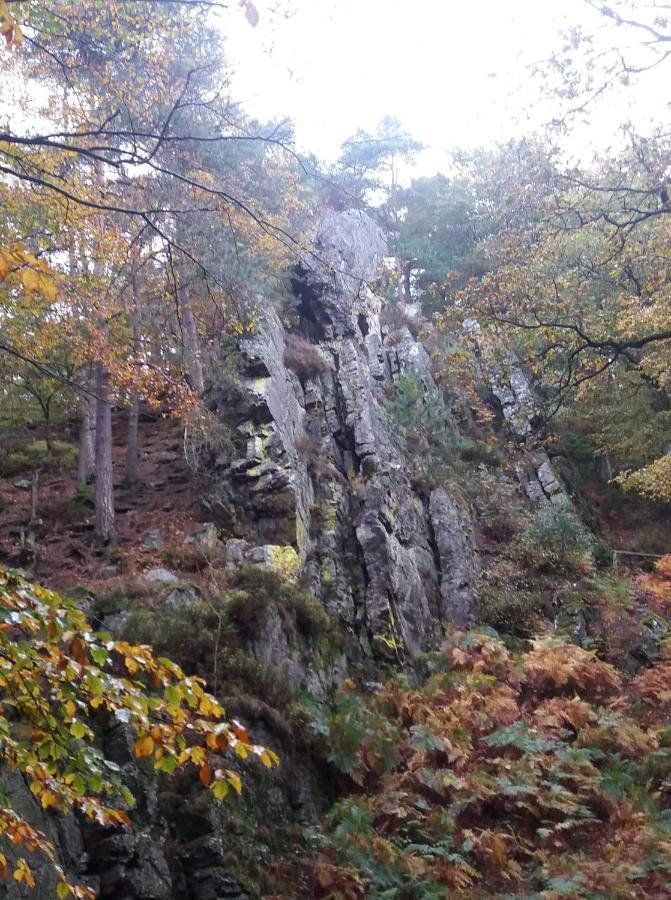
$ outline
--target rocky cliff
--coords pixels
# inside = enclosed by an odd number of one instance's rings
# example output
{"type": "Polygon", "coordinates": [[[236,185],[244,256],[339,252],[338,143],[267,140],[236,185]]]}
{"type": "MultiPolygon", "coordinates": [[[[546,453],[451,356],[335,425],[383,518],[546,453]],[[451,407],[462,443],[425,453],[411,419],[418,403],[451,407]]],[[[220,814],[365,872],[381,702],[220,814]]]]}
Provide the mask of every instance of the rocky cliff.
{"type": "Polygon", "coordinates": [[[381,300],[371,288],[381,269],[385,248],[381,233],[364,213],[352,210],[325,216],[316,238],[317,253],[297,269],[293,281],[298,318],[290,332],[273,309],[265,309],[258,331],[240,341],[240,378],[234,389],[214,379],[209,394],[210,406],[232,426],[238,438],[239,457],[219,461],[208,506],[221,528],[244,536],[245,543],[236,545],[244,561],[296,557],[296,573],[355,638],[361,652],[405,659],[437,643],[449,623],[468,624],[475,614],[478,564],[468,512],[443,488],[424,498],[412,488],[404,443],[383,402],[392,384],[403,372],[413,372],[428,393],[439,393],[430,372],[428,354],[404,326],[389,334],[380,324],[381,300]]]}
{"type": "MultiPolygon", "coordinates": [[[[472,526],[465,503],[443,486],[428,491],[414,487],[407,446],[387,406],[394,383],[404,374],[412,374],[427,398],[443,403],[431,373],[429,355],[406,326],[384,327],[379,319],[383,303],[373,288],[384,262],[385,246],[381,232],[363,212],[326,212],[315,236],[314,251],[296,266],[284,304],[259,302],[259,326],[238,341],[233,371],[229,361],[213,364],[206,396],[209,408],[233,433],[232,450],[210,459],[201,543],[216,545],[218,560],[225,572],[269,570],[295,587],[311,626],[302,625],[296,599],[284,593],[279,582],[254,582],[251,597],[265,589],[263,605],[257,602],[253,628],[238,629],[235,651],[275,688],[281,684],[323,702],[348,674],[376,678],[378,664],[411,667],[418,654],[439,645],[449,624],[469,625],[477,611],[478,560],[472,526]],[[325,651],[321,615],[340,636],[325,651]]],[[[284,762],[278,774],[246,777],[246,800],[233,809],[213,807],[192,784],[162,785],[131,758],[129,733],[101,722],[100,739],[139,800],[132,831],[96,828],[41,812],[20,779],[11,778],[6,788],[29,817],[52,837],[72,878],[88,882],[102,899],[143,900],[242,898],[256,895],[246,876],[270,857],[273,840],[287,840],[294,826],[316,820],[318,803],[330,794],[304,748],[296,747],[270,696],[258,685],[253,703],[238,697],[223,697],[229,711],[247,718],[257,738],[277,748],[284,762]]],[[[161,569],[146,577],[166,584],[155,618],[175,621],[199,596],[198,588],[161,569]]],[[[103,615],[103,627],[122,632],[129,622],[129,611],[103,615]]],[[[45,872],[35,900],[53,896],[53,886],[45,872]]],[[[8,886],[8,898],[21,896],[18,886],[8,886]]]]}

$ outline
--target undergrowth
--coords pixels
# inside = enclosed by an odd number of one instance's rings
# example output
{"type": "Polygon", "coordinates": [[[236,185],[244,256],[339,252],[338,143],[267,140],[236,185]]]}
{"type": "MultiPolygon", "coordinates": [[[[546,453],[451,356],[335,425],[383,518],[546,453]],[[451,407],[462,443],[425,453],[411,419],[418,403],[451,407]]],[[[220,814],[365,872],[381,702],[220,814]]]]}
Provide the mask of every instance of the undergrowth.
{"type": "Polygon", "coordinates": [[[311,832],[314,849],[297,864],[280,863],[274,874],[294,879],[284,892],[274,884],[273,897],[304,896],[321,898],[396,898],[405,900],[452,897],[633,898],[670,896],[671,868],[671,646],[654,667],[627,678],[592,652],[553,637],[530,642],[530,649],[514,657],[493,631],[456,633],[433,659],[433,673],[419,689],[398,678],[366,696],[348,685],[330,713],[315,717],[312,727],[321,737],[331,765],[349,780],[349,793],[332,809],[323,832],[311,832]]]}
{"type": "Polygon", "coordinates": [[[286,706],[293,696],[282,671],[264,662],[255,652],[256,645],[272,638],[268,636],[268,628],[273,632],[276,616],[288,642],[310,648],[324,660],[338,651],[342,641],[342,635],[336,623],[314,597],[278,573],[255,566],[242,566],[231,571],[211,570],[201,585],[202,595],[179,601],[168,611],[161,602],[147,602],[134,608],[125,625],[126,634],[154,646],[192,671],[206,678],[211,685],[253,694],[278,707],[286,706]]]}
{"type": "Polygon", "coordinates": [[[77,447],[72,444],[59,440],[52,441],[50,451],[45,440],[34,440],[25,443],[21,446],[6,453],[0,453],[0,477],[14,477],[47,467],[54,472],[71,469],[76,465],[77,455],[77,447]]]}

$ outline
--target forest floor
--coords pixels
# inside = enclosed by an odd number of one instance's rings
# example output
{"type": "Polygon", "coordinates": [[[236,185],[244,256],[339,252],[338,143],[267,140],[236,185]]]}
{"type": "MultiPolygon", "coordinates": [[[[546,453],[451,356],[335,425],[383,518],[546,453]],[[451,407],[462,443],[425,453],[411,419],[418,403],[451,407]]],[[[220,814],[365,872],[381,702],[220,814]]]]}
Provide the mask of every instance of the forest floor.
{"type": "Polygon", "coordinates": [[[140,455],[140,483],[130,487],[124,484],[125,442],[125,423],[122,417],[115,417],[113,428],[114,483],[119,541],[111,556],[97,552],[93,542],[94,514],[92,500],[77,495],[76,471],[44,472],[40,474],[37,513],[39,521],[34,550],[25,547],[23,538],[30,518],[31,490],[26,486],[31,474],[0,478],[0,561],[30,569],[36,577],[61,590],[84,584],[89,587],[115,573],[134,574],[164,564],[165,548],[183,544],[185,537],[198,530],[198,499],[203,487],[184,462],[180,424],[167,418],[141,422],[139,427],[140,455]],[[159,530],[163,546],[157,549],[144,546],[149,531],[159,530]]]}

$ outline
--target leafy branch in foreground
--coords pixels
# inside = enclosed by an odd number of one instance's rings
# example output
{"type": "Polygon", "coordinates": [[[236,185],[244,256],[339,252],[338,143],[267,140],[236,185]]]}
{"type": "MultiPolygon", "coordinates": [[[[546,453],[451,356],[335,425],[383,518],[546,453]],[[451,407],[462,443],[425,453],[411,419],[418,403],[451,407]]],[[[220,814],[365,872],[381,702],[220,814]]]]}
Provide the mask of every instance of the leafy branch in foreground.
{"type": "MultiPolygon", "coordinates": [[[[252,743],[244,727],[235,720],[226,722],[221,704],[205,690],[202,679],[186,676],[177,664],[166,658],[155,657],[150,647],[112,640],[109,634],[93,632],[83,612],[74,603],[45,588],[31,584],[18,573],[0,568],[0,761],[24,776],[31,792],[43,808],[77,813],[106,826],[130,826],[128,810],[134,803],[132,794],[120,781],[118,767],[99,751],[91,723],[92,714],[103,712],[132,729],[136,737],[133,749],[136,756],[153,761],[155,770],[169,774],[180,768],[195,767],[200,781],[222,800],[231,788],[238,794],[243,786],[238,773],[224,764],[213,770],[210,760],[227,756],[244,760],[253,755],[269,768],[280,761],[272,751],[252,743]]],[[[0,835],[29,852],[41,852],[48,857],[59,874],[58,897],[93,898],[89,888],[70,884],[56,860],[54,847],[41,832],[30,825],[1,798],[0,803],[0,835]]],[[[29,863],[21,858],[13,872],[14,880],[35,886],[29,863]]],[[[9,877],[9,862],[0,851],[0,877],[9,877]]]]}

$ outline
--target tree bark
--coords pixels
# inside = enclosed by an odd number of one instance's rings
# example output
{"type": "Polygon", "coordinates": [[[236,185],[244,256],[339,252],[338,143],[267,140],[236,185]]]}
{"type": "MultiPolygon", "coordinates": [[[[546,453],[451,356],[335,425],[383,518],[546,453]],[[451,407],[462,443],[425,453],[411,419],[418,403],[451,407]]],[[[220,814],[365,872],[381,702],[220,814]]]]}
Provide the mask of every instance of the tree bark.
{"type": "Polygon", "coordinates": [[[31,509],[30,514],[29,527],[35,527],[37,523],[38,515],[37,516],[38,504],[39,472],[39,469],[32,472],[31,495],[31,509]]]}
{"type": "MultiPolygon", "coordinates": [[[[129,486],[139,483],[139,436],[138,432],[140,401],[139,395],[134,391],[131,397],[131,402],[128,413],[127,428],[126,461],[125,481],[129,486]]],[[[133,324],[133,353],[137,354],[139,343],[139,321],[138,294],[135,271],[132,277],[132,286],[134,307],[133,324]]]]}
{"type": "Polygon", "coordinates": [[[128,485],[136,485],[139,481],[139,444],[138,429],[140,402],[138,396],[134,395],[128,412],[127,429],[126,463],[125,480],[128,485]]]}
{"type": "Polygon", "coordinates": [[[100,363],[96,363],[96,394],[97,398],[96,411],[95,468],[95,537],[97,542],[106,545],[114,544],[117,539],[114,504],[112,450],[111,408],[109,396],[109,376],[104,366],[100,363]]]}
{"type": "MultiPolygon", "coordinates": [[[[84,392],[80,399],[80,414],[79,447],[77,488],[82,491],[92,480],[95,472],[95,445],[96,423],[96,397],[84,392]]],[[[90,372],[85,372],[81,384],[88,390],[92,388],[90,372]]]]}
{"type": "MultiPolygon", "coordinates": [[[[189,262],[183,255],[178,262],[176,274],[177,280],[177,299],[178,315],[183,338],[183,347],[184,359],[190,387],[200,395],[204,390],[204,377],[202,363],[200,341],[196,318],[194,313],[192,297],[192,284],[196,277],[194,272],[190,270],[189,262]]],[[[180,246],[188,246],[188,239],[182,222],[178,222],[177,229],[177,239],[180,246]]]]}
{"type": "Polygon", "coordinates": [[[204,390],[204,378],[200,347],[200,341],[198,333],[196,320],[193,310],[190,287],[186,282],[184,269],[182,266],[182,281],[179,288],[179,306],[184,339],[184,351],[190,385],[197,393],[202,394],[204,390]]]}

